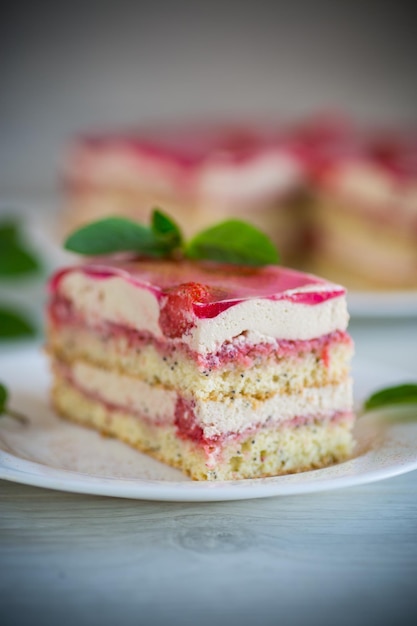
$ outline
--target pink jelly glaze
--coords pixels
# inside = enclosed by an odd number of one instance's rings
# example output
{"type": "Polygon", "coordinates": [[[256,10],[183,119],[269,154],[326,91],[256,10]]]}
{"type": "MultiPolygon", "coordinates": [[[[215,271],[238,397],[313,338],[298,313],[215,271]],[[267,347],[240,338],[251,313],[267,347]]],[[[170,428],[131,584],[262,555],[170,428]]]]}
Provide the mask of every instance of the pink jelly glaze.
{"type": "Polygon", "coordinates": [[[244,301],[256,298],[268,299],[276,301],[283,300],[300,304],[313,306],[345,294],[345,289],[314,276],[279,266],[252,267],[221,264],[210,262],[197,262],[185,261],[179,262],[164,260],[137,260],[128,257],[124,260],[108,259],[99,259],[92,264],[64,269],[56,273],[49,282],[51,293],[59,291],[62,278],[71,272],[80,271],[97,280],[105,280],[115,277],[121,278],[134,286],[151,291],[157,298],[161,304],[177,289],[195,283],[207,288],[204,301],[192,300],[193,314],[198,318],[213,318],[225,310],[244,301]],[[303,288],[317,286],[317,290],[302,291],[303,288]]]}
{"type": "Polygon", "coordinates": [[[145,131],[134,130],[117,133],[101,133],[86,135],[78,139],[78,145],[96,153],[105,152],[126,152],[160,162],[162,166],[168,163],[187,170],[194,170],[208,161],[217,160],[239,164],[270,150],[282,150],[300,159],[300,164],[314,164],[315,157],[330,147],[344,145],[356,135],[352,121],[344,114],[338,111],[324,111],[297,122],[291,123],[256,123],[245,121],[239,122],[175,124],[164,124],[145,131]]]}
{"type": "Polygon", "coordinates": [[[328,176],[332,176],[334,171],[352,163],[365,166],[372,166],[388,176],[401,186],[417,180],[417,133],[412,133],[382,131],[374,132],[356,132],[349,136],[331,139],[316,145],[311,149],[310,160],[310,173],[313,179],[319,183],[325,182],[328,176]]]}
{"type": "Polygon", "coordinates": [[[397,180],[401,184],[405,181],[415,180],[417,176],[417,134],[414,128],[409,132],[397,129],[360,129],[346,116],[337,112],[325,112],[292,124],[208,124],[164,125],[145,132],[139,131],[87,135],[78,139],[74,156],[74,163],[84,163],[83,167],[75,168],[75,174],[69,174],[68,186],[78,188],[89,187],[88,177],[89,163],[102,154],[125,155],[132,159],[137,158],[139,169],[149,162],[153,171],[158,171],[181,189],[192,188],[200,170],[207,163],[244,164],[254,158],[272,151],[287,154],[297,162],[306,179],[319,183],[329,172],[349,161],[371,163],[397,180]]]}
{"type": "Polygon", "coordinates": [[[288,141],[288,132],[276,126],[255,124],[210,124],[166,125],[147,132],[132,132],[116,134],[101,134],[86,136],[79,139],[79,145],[93,151],[123,150],[134,156],[146,157],[162,164],[172,164],[191,173],[207,161],[220,160],[238,164],[245,162],[267,151],[279,149],[292,151],[291,142],[288,141]]]}
{"type": "MultiPolygon", "coordinates": [[[[201,192],[201,175],[211,166],[233,168],[246,167],[252,162],[267,155],[285,156],[292,161],[298,172],[298,178],[306,177],[305,164],[285,132],[270,125],[263,127],[259,125],[207,125],[158,128],[146,134],[135,133],[115,135],[100,135],[81,138],[74,144],[72,154],[69,158],[64,173],[64,183],[69,192],[77,194],[89,193],[93,189],[111,187],[118,184],[118,177],[96,176],[107,159],[128,163],[125,167],[131,174],[137,166],[138,178],[148,180],[151,187],[156,183],[157,187],[162,181],[169,191],[187,199],[198,197],[201,192]]],[[[292,174],[288,180],[288,186],[284,191],[293,191],[297,185],[292,174]]]]}
{"type": "Polygon", "coordinates": [[[304,162],[306,170],[313,181],[319,182],[335,169],[353,162],[366,165],[373,165],[393,178],[400,184],[409,181],[415,181],[417,177],[417,132],[415,128],[410,130],[387,128],[360,128],[344,115],[339,113],[326,112],[310,118],[294,126],[287,138],[295,153],[304,162]]]}
{"type": "Polygon", "coordinates": [[[285,154],[298,165],[300,176],[306,180],[322,167],[323,156],[345,145],[347,138],[353,137],[353,126],[349,119],[338,113],[324,113],[293,124],[226,124],[210,124],[166,125],[144,132],[113,133],[89,135],[78,138],[73,158],[74,164],[82,164],[72,172],[69,166],[67,183],[70,188],[78,189],[89,188],[91,182],[88,174],[91,163],[106,155],[126,156],[134,163],[136,157],[139,170],[149,165],[153,173],[157,170],[161,177],[170,181],[180,190],[191,190],[198,179],[200,171],[207,164],[233,165],[237,167],[266,154],[285,154]]]}

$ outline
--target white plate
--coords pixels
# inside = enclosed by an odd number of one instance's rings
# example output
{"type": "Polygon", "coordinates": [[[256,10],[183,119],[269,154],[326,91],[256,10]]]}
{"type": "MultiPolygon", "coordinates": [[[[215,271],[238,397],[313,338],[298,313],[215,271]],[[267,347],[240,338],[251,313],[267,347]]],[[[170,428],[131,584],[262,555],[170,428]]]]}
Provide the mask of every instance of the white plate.
{"type": "MultiPolygon", "coordinates": [[[[21,483],[79,493],[154,500],[187,501],[209,501],[232,500],[314,492],[368,483],[404,473],[417,468],[417,421],[407,421],[403,412],[379,414],[375,413],[359,420],[356,428],[357,448],[351,460],[328,468],[275,478],[222,482],[193,482],[179,472],[137,452],[121,442],[101,437],[98,433],[61,420],[48,408],[47,391],[49,380],[46,362],[39,349],[25,347],[0,356],[0,380],[5,381],[12,391],[12,406],[30,416],[31,426],[24,426],[4,416],[0,421],[0,478],[21,483]]],[[[405,373],[376,368],[374,364],[358,363],[355,367],[357,398],[361,399],[372,390],[382,385],[401,382],[411,377],[405,373]]]]}
{"type": "Polygon", "coordinates": [[[379,292],[365,291],[361,292],[357,291],[348,292],[348,308],[352,317],[376,317],[380,318],[391,317],[413,317],[417,315],[417,290],[410,291],[389,291],[379,292]]]}

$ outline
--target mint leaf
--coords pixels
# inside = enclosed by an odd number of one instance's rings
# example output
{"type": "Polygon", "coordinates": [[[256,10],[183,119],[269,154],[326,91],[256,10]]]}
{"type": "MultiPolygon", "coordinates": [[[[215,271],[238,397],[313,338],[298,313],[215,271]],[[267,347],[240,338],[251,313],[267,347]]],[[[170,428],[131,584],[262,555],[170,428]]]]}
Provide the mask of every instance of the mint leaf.
{"type": "Polygon", "coordinates": [[[35,332],[34,328],[28,320],[18,312],[8,309],[0,308],[0,340],[9,339],[13,339],[32,336],[35,332]]]}
{"type": "Polygon", "coordinates": [[[364,403],[364,407],[366,410],[370,410],[387,406],[402,404],[410,404],[417,403],[417,384],[408,383],[401,385],[385,388],[378,391],[371,395],[364,403]]]}
{"type": "Polygon", "coordinates": [[[18,223],[13,220],[6,219],[0,223],[0,247],[8,243],[15,243],[18,238],[18,223]]]}
{"type": "Polygon", "coordinates": [[[278,253],[274,245],[266,235],[253,226],[243,221],[233,219],[222,222],[199,233],[186,245],[185,254],[190,259],[206,259],[235,264],[257,265],[276,264],[279,260],[278,253]]]}
{"type": "Polygon", "coordinates": [[[27,417],[16,411],[9,408],[8,403],[9,394],[7,389],[5,385],[0,382],[0,415],[6,415],[21,422],[23,424],[27,424],[29,420],[28,421],[27,417]]]}
{"type": "Polygon", "coordinates": [[[0,224],[0,278],[17,277],[32,273],[39,269],[39,263],[37,259],[30,250],[29,251],[20,240],[20,236],[18,222],[11,220],[6,220],[0,224]]]}
{"type": "Polygon", "coordinates": [[[0,243],[0,277],[2,278],[17,277],[32,273],[39,269],[39,263],[32,253],[15,244],[4,243],[0,243]]]}
{"type": "Polygon", "coordinates": [[[92,256],[125,251],[135,252],[157,257],[164,256],[167,250],[167,245],[160,241],[151,229],[129,219],[120,217],[110,217],[89,224],[77,230],[66,239],[64,245],[66,249],[80,254],[92,256]]]}
{"type": "Polygon", "coordinates": [[[92,256],[122,252],[132,252],[146,256],[170,258],[179,258],[183,256],[193,259],[206,259],[227,263],[253,265],[278,264],[279,258],[276,248],[269,238],[255,227],[243,221],[232,219],[216,225],[196,235],[188,244],[184,244],[181,231],[176,222],[159,209],[154,209],[150,228],[126,218],[112,217],[91,223],[72,233],[67,239],[64,245],[66,249],[80,254],[92,256]]]}
{"type": "Polygon", "coordinates": [[[182,234],[177,224],[166,214],[159,209],[154,209],[152,216],[152,229],[155,235],[169,242],[172,248],[179,247],[182,243],[182,234]]]}

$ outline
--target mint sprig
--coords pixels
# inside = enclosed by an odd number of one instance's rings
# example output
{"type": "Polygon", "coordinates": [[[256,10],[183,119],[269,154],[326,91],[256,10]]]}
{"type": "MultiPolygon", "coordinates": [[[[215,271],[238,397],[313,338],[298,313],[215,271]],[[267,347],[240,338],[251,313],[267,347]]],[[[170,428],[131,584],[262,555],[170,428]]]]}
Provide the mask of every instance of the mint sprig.
{"type": "Polygon", "coordinates": [[[384,388],[374,393],[366,399],[363,406],[365,410],[372,410],[391,406],[407,404],[417,404],[417,384],[410,383],[384,388]]]}
{"type": "Polygon", "coordinates": [[[5,385],[0,382],[0,415],[6,415],[14,419],[15,419],[23,424],[27,424],[29,421],[27,417],[16,411],[12,409],[8,406],[9,396],[8,390],[5,385]]]}
{"type": "Polygon", "coordinates": [[[173,219],[159,209],[153,209],[150,228],[126,218],[111,217],[88,224],[71,234],[63,244],[66,249],[83,255],[92,256],[122,252],[132,252],[146,257],[202,259],[235,264],[241,264],[257,266],[278,263],[279,259],[278,253],[274,245],[266,235],[253,226],[240,220],[232,219],[217,224],[195,235],[189,242],[185,242],[180,229],[173,219]]]}

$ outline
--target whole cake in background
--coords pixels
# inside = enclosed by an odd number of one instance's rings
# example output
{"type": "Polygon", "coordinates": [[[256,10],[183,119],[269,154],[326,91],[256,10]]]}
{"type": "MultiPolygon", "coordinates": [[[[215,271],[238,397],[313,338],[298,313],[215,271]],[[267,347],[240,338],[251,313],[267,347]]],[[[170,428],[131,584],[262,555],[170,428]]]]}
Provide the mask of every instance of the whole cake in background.
{"type": "Polygon", "coordinates": [[[271,236],[288,262],[295,262],[302,247],[302,235],[297,217],[299,210],[298,195],[305,179],[304,164],[284,133],[273,128],[210,125],[162,126],[151,131],[83,136],[75,140],[69,151],[64,174],[67,207],[68,229],[104,216],[121,214],[145,222],[149,221],[152,206],[162,206],[182,224],[187,237],[213,223],[229,217],[237,217],[251,222],[271,236]]]}
{"type": "Polygon", "coordinates": [[[67,229],[107,215],[126,215],[148,222],[151,206],[162,206],[182,223],[188,236],[214,222],[231,216],[250,221],[269,234],[279,247],[285,264],[316,272],[356,289],[404,289],[417,287],[417,135],[381,130],[371,132],[359,129],[344,119],[319,117],[286,126],[260,125],[212,125],[164,126],[144,132],[106,133],[81,137],[75,140],[69,150],[64,171],[67,229]]]}

